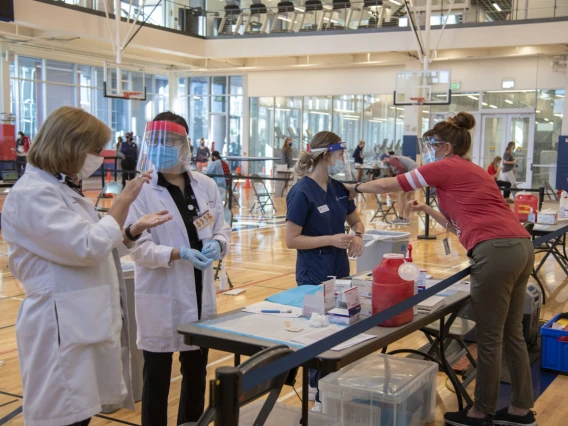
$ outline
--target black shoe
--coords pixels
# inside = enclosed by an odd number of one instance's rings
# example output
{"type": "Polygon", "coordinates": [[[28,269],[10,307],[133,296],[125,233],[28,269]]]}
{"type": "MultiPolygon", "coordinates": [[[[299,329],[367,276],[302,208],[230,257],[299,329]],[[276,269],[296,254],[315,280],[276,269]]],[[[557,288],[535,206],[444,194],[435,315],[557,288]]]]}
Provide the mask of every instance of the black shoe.
{"type": "Polygon", "coordinates": [[[494,425],[499,426],[538,426],[535,418],[535,414],[533,411],[529,411],[526,415],[522,416],[514,415],[508,413],[508,406],[496,412],[494,419],[494,425]]]}
{"type": "Polygon", "coordinates": [[[467,414],[470,408],[469,407],[460,411],[451,413],[446,413],[444,416],[445,424],[453,426],[493,426],[492,416],[487,416],[481,419],[469,417],[468,418],[467,414]]]}

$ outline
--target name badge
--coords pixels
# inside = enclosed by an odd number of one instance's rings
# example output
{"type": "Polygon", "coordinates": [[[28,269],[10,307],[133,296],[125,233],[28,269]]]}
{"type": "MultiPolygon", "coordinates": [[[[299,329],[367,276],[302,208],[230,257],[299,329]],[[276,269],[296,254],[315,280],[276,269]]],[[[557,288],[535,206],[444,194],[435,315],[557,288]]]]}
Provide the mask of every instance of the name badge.
{"type": "Polygon", "coordinates": [[[193,222],[195,226],[198,231],[202,231],[214,222],[214,218],[210,211],[209,210],[208,210],[201,215],[197,216],[193,219],[193,222]]]}
{"type": "Polygon", "coordinates": [[[331,210],[329,208],[327,205],[323,205],[317,208],[321,215],[322,214],[331,210]]]}

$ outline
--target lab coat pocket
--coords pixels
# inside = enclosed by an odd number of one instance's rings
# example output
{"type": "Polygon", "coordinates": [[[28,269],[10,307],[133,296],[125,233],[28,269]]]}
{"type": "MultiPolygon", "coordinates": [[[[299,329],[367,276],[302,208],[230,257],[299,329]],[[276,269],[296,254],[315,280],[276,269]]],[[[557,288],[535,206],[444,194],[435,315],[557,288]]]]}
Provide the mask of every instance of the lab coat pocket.
{"type": "Polygon", "coordinates": [[[112,336],[111,317],[111,298],[109,286],[106,285],[62,293],[58,293],[54,295],[56,318],[59,330],[59,344],[61,351],[74,347],[91,345],[111,340],[112,336]]]}
{"type": "Polygon", "coordinates": [[[173,324],[172,315],[172,299],[170,296],[157,294],[135,294],[135,309],[137,326],[139,336],[150,337],[158,337],[162,338],[172,335],[173,324]]]}

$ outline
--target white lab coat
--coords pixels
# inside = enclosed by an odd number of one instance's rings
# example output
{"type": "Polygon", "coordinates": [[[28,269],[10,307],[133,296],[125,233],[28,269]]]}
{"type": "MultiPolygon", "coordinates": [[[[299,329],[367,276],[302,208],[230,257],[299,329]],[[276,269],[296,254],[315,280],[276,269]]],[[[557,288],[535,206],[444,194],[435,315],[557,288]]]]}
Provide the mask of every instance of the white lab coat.
{"type": "Polygon", "coordinates": [[[11,272],[22,284],[26,294],[19,311],[16,326],[16,332],[24,395],[23,406],[24,419],[27,426],[67,425],[84,420],[100,412],[104,404],[135,409],[131,389],[126,310],[125,290],[117,248],[126,251],[120,226],[110,215],[100,219],[91,201],[82,197],[52,175],[28,164],[26,172],[10,191],[3,208],[2,217],[3,238],[8,244],[8,261],[11,272]]]}
{"type": "MultiPolygon", "coordinates": [[[[157,182],[157,173],[153,174],[151,184],[145,185],[136,201],[132,204],[126,224],[132,224],[146,214],[167,209],[173,217],[172,221],[144,232],[132,250],[131,257],[136,262],[135,275],[135,304],[137,327],[137,345],[140,349],[155,352],[172,352],[194,350],[199,348],[184,344],[182,336],[176,332],[178,326],[198,320],[198,310],[193,267],[191,263],[185,260],[170,262],[170,255],[174,248],[190,247],[187,231],[181,215],[167,188],[159,186],[157,182]]],[[[217,185],[211,178],[196,172],[188,173],[201,214],[209,209],[216,221],[198,234],[204,245],[212,239],[218,240],[222,246],[222,258],[229,252],[231,229],[224,219],[223,206],[217,185]]],[[[203,271],[202,320],[216,314],[216,294],[212,265],[207,270],[203,271]]]]}

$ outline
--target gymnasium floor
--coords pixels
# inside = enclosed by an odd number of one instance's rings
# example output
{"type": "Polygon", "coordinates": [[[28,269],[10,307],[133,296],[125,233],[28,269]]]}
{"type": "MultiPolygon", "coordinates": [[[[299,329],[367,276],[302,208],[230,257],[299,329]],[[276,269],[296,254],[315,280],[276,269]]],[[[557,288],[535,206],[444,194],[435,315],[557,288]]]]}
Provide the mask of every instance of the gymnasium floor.
{"type": "MultiPolygon", "coordinates": [[[[296,252],[286,248],[284,230],[286,205],[284,198],[276,198],[277,213],[270,211],[263,217],[255,211],[250,215],[249,210],[253,202],[251,193],[243,189],[241,195],[241,209],[233,209],[236,219],[230,253],[225,262],[229,276],[236,287],[246,288],[246,292],[236,297],[217,295],[219,313],[260,301],[272,294],[295,286],[295,266],[296,252]]],[[[0,238],[0,357],[5,363],[0,369],[0,425],[24,425],[21,411],[22,393],[15,333],[15,325],[18,309],[24,295],[18,283],[12,276],[7,267],[7,245],[0,238]]],[[[414,261],[436,278],[444,278],[467,266],[468,262],[464,251],[453,236],[451,242],[452,254],[445,257],[441,237],[434,241],[417,240],[415,236],[423,232],[423,223],[414,215],[409,226],[397,229],[410,231],[414,261]]],[[[568,412],[567,378],[563,376],[541,376],[538,365],[534,365],[536,373],[533,381],[537,384],[539,396],[535,408],[540,426],[559,426],[567,424],[568,412]]],[[[542,311],[541,318],[548,319],[560,312],[568,310],[568,279],[554,260],[549,259],[540,274],[547,288],[547,302],[542,311]]],[[[443,413],[458,408],[454,394],[446,388],[444,374],[438,374],[436,420],[430,425],[442,425],[443,413]]],[[[112,414],[96,417],[92,420],[91,425],[140,425],[140,413],[121,410],[112,414]]],[[[178,362],[174,361],[170,394],[169,425],[175,425],[181,379],[178,362]]],[[[210,351],[208,377],[212,377],[216,368],[223,365],[232,365],[233,358],[229,353],[210,351]]],[[[370,219],[376,207],[375,197],[367,195],[367,201],[359,200],[358,209],[366,225],[370,219]]],[[[419,333],[414,333],[391,347],[419,348],[428,341],[419,333]]],[[[300,401],[291,387],[284,387],[280,401],[299,406],[300,401]]],[[[434,234],[444,234],[441,226],[433,229],[434,234]]],[[[506,384],[502,388],[502,397],[506,397],[507,389],[506,384]]],[[[296,390],[300,394],[301,381],[299,377],[296,390]]],[[[472,394],[473,383],[468,389],[472,394]]]]}

